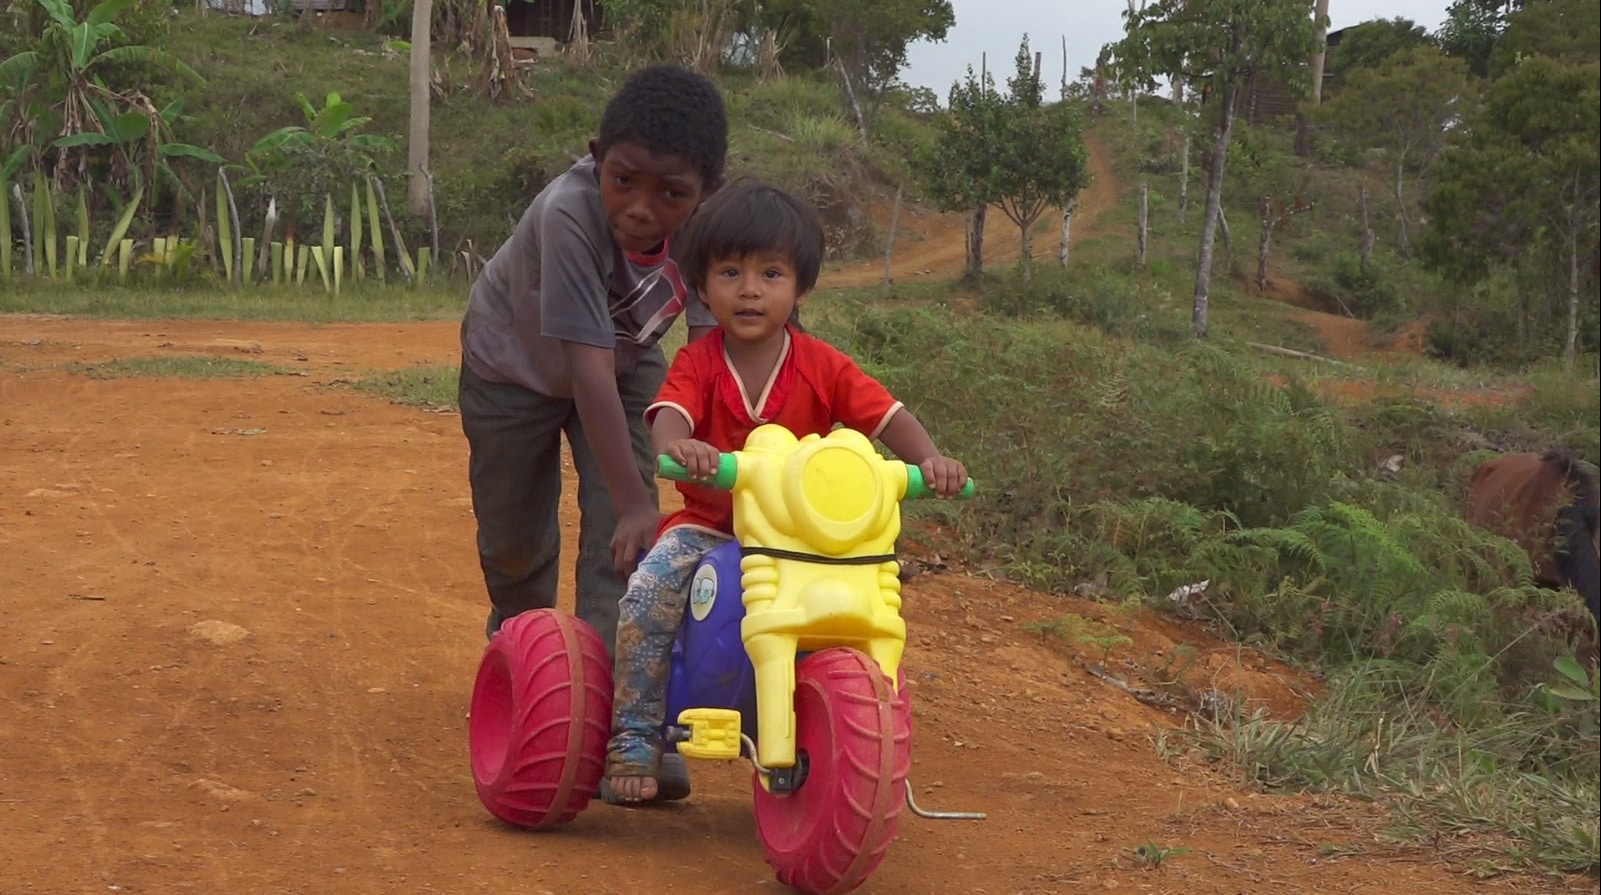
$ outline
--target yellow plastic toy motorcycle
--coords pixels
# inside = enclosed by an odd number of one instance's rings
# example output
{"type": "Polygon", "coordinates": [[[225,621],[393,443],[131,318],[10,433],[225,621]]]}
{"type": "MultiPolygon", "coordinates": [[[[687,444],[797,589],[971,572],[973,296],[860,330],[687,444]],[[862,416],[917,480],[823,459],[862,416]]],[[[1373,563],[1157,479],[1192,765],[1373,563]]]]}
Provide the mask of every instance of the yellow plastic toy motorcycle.
{"type": "MultiPolygon", "coordinates": [[[[780,881],[807,895],[833,895],[855,889],[877,868],[896,832],[903,803],[923,817],[982,819],[982,814],[925,812],[915,804],[906,778],[910,766],[911,714],[899,668],[905,640],[895,542],[900,532],[900,500],[929,495],[918,467],[882,458],[863,434],[847,429],[799,439],[781,427],[769,424],[752,431],[743,450],[723,454],[711,485],[733,492],[735,540],[705,556],[692,581],[685,621],[673,651],[665,739],[687,758],[729,760],[747,757],[755,767],[754,805],[760,844],[780,881]]],[[[611,714],[612,680],[604,646],[588,625],[554,610],[538,610],[510,619],[488,645],[475,682],[469,735],[475,781],[482,804],[496,817],[521,826],[544,828],[571,821],[594,797],[603,771],[611,714]]],[[[682,468],[663,456],[658,471],[667,479],[690,480],[682,468]]]]}

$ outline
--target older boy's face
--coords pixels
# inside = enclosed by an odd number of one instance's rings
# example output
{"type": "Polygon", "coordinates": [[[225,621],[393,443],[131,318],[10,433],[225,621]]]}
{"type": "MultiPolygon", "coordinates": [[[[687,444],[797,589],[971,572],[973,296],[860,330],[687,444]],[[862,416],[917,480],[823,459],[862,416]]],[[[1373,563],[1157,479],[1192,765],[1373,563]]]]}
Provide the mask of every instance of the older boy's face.
{"type": "Polygon", "coordinates": [[[619,142],[609,147],[603,157],[592,142],[591,151],[596,158],[601,198],[614,238],[626,250],[638,253],[651,252],[682,225],[699,204],[706,186],[700,172],[684,157],[673,153],[657,154],[635,143],[619,142]]]}

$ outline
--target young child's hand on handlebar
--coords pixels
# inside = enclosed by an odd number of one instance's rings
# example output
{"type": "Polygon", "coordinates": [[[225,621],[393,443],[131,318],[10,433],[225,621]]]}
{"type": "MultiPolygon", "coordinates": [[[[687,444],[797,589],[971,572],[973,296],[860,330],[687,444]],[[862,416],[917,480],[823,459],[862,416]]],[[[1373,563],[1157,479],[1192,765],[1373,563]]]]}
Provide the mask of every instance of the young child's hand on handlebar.
{"type": "Polygon", "coordinates": [[[719,471],[720,451],[708,443],[691,438],[670,442],[666,447],[665,453],[685,468],[686,472],[694,479],[710,479],[719,471]]]}
{"type": "Polygon", "coordinates": [[[924,483],[942,498],[956,497],[968,480],[967,471],[962,463],[952,458],[937,455],[923,461],[919,466],[924,478],[924,483]]]}

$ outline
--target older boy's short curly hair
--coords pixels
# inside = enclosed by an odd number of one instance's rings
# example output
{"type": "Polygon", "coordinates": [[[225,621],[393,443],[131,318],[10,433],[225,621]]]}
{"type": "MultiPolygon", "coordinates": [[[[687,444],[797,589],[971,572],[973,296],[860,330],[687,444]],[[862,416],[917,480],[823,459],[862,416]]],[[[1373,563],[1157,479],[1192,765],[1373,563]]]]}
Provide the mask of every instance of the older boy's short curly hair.
{"type": "Polygon", "coordinates": [[[786,256],[794,268],[800,292],[809,292],[816,284],[824,252],[824,236],[819,216],[807,202],[750,178],[741,178],[713,194],[687,223],[678,266],[697,290],[704,291],[709,267],[717,261],[770,252],[786,256]]]}
{"type": "Polygon", "coordinates": [[[657,154],[669,153],[683,156],[700,172],[708,186],[722,176],[727,153],[728,127],[723,99],[716,85],[707,78],[676,66],[654,65],[639,70],[630,77],[608,103],[603,112],[596,143],[601,156],[617,142],[635,143],[657,154]]]}

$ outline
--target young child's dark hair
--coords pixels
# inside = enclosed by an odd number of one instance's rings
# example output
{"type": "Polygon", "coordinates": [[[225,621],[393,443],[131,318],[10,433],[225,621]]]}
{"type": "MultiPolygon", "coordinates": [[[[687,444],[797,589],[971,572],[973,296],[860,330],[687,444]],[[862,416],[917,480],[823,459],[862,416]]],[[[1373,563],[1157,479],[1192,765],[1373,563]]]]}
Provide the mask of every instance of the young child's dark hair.
{"type": "Polygon", "coordinates": [[[715,261],[769,252],[786,255],[795,271],[800,292],[812,291],[819,275],[824,246],[822,225],[811,205],[782,191],[745,177],[722,188],[706,201],[686,226],[679,266],[695,289],[704,291],[709,267],[715,261]]]}
{"type": "Polygon", "coordinates": [[[700,172],[708,186],[722,176],[726,158],[728,127],[723,99],[716,85],[705,77],[675,66],[653,64],[631,75],[604,108],[596,142],[602,157],[617,142],[635,143],[657,154],[670,153],[683,156],[700,172]]]}

